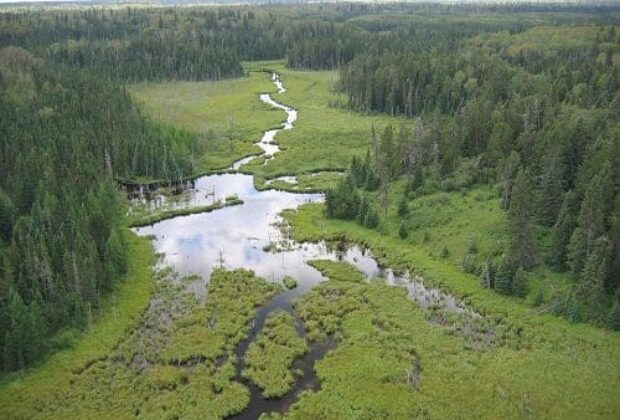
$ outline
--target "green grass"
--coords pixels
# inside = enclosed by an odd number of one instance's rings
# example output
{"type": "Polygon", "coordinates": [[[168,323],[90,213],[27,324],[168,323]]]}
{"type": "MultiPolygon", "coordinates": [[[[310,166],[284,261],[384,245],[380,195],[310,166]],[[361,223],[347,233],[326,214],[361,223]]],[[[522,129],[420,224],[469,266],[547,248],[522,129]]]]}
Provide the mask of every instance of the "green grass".
{"type": "Polygon", "coordinates": [[[294,359],[301,356],[307,352],[308,348],[304,340],[298,336],[295,326],[295,319],[291,314],[282,311],[269,313],[264,326],[256,340],[250,345],[245,355],[246,368],[242,375],[260,387],[265,398],[276,398],[285,395],[292,387],[296,379],[296,374],[291,368],[294,359]]]}
{"type": "MultiPolygon", "coordinates": [[[[370,143],[371,128],[373,124],[380,129],[387,124],[399,125],[405,123],[405,119],[382,116],[372,116],[362,115],[348,111],[339,106],[344,103],[342,96],[334,91],[334,85],[338,78],[338,73],[334,71],[296,71],[284,68],[281,64],[275,62],[269,66],[279,73],[288,92],[274,95],[275,100],[298,109],[298,118],[293,130],[282,131],[275,137],[282,150],[272,161],[263,166],[261,161],[256,161],[246,166],[247,170],[258,176],[258,180],[293,174],[308,174],[325,170],[342,170],[347,169],[354,154],[365,155],[367,147],[370,143]]],[[[303,190],[307,187],[314,189],[323,189],[337,180],[332,173],[329,180],[329,184],[307,177],[300,178],[298,189],[303,190]]],[[[286,185],[282,185],[286,189],[290,188],[286,185]]]]}
{"type": "Polygon", "coordinates": [[[278,291],[281,286],[256,277],[250,272],[245,270],[225,271],[217,270],[211,275],[206,304],[202,307],[198,308],[179,322],[173,333],[169,344],[164,353],[167,360],[178,362],[185,362],[192,359],[206,359],[213,362],[226,353],[230,353],[239,342],[246,337],[249,329],[248,323],[255,315],[255,308],[263,304],[278,291]]]}
{"type": "Polygon", "coordinates": [[[218,201],[215,203],[210,205],[171,209],[165,209],[150,210],[137,208],[137,210],[129,214],[128,221],[129,226],[134,227],[149,225],[165,220],[177,217],[200,213],[205,213],[210,212],[231,206],[244,204],[242,200],[237,198],[227,198],[224,202],[218,201]]]}
{"type": "MultiPolygon", "coordinates": [[[[465,273],[451,262],[432,256],[422,247],[360,226],[353,222],[325,219],[322,205],[312,204],[284,215],[292,225],[292,236],[299,241],[315,241],[323,238],[365,243],[385,265],[422,274],[426,282],[437,285],[459,297],[491,321],[504,323],[514,336],[503,345],[482,353],[468,350],[466,339],[429,323],[424,315],[411,302],[404,303],[404,291],[376,285],[376,304],[384,309],[369,311],[375,314],[385,314],[407,323],[416,352],[422,364],[422,379],[419,391],[415,395],[416,407],[424,407],[436,418],[476,417],[489,418],[513,418],[531,415],[546,418],[613,418],[620,410],[620,402],[614,393],[620,384],[620,334],[599,329],[583,324],[571,324],[563,319],[536,311],[523,301],[499,295],[480,286],[477,277],[465,273]]],[[[334,299],[308,305],[307,310],[299,309],[303,319],[308,319],[309,337],[319,337],[329,333],[347,335],[348,316],[362,302],[370,299],[367,291],[356,290],[357,282],[338,285],[339,291],[323,292],[334,299]],[[337,301],[338,296],[344,293],[358,296],[358,300],[337,301]],[[305,312],[318,314],[316,320],[305,312]]],[[[329,389],[330,372],[337,372],[339,367],[326,364],[333,359],[330,355],[319,366],[325,390],[329,389]]],[[[349,372],[348,363],[364,367],[363,356],[368,350],[342,358],[343,374],[349,372]]],[[[337,406],[334,396],[327,401],[320,403],[311,396],[307,406],[311,413],[319,413],[319,408],[337,406]]],[[[334,391],[341,401],[363,401],[368,388],[353,394],[340,394],[344,390],[334,391]]],[[[329,417],[353,418],[356,411],[351,406],[340,411],[329,412],[329,417]]],[[[361,382],[352,375],[350,383],[357,384],[361,382]]],[[[307,412],[301,409],[298,418],[303,418],[307,412]]],[[[408,413],[394,414],[394,418],[412,414],[408,413]]],[[[329,283],[324,283],[319,287],[328,287],[329,283]]],[[[410,397],[402,393],[404,401],[410,397]]],[[[318,292],[310,291],[309,297],[318,292]]]]}
{"type": "MultiPolygon", "coordinates": [[[[53,356],[45,365],[20,379],[3,385],[0,394],[3,417],[14,418],[128,418],[138,415],[149,418],[221,418],[240,412],[249,402],[249,389],[235,381],[235,365],[234,348],[249,332],[249,321],[255,316],[255,307],[262,304],[281,288],[244,270],[214,272],[209,287],[209,292],[204,303],[186,288],[200,287],[201,278],[195,276],[179,280],[170,270],[162,272],[155,282],[147,275],[145,296],[140,295],[139,284],[133,283],[122,303],[131,308],[115,319],[109,319],[115,311],[109,311],[78,344],[76,348],[53,356]],[[140,306],[134,305],[133,294],[141,297],[140,306]],[[153,283],[156,287],[153,296],[149,293],[153,283]],[[152,296],[148,310],[143,310],[152,296]]],[[[142,240],[137,243],[149,251],[148,242],[142,240]]],[[[151,259],[143,267],[150,273],[151,259]]]]}
{"type": "Polygon", "coordinates": [[[264,130],[277,126],[286,118],[283,111],[274,109],[260,101],[259,94],[276,90],[270,79],[270,74],[260,71],[262,67],[246,67],[247,76],[239,79],[203,82],[189,82],[143,83],[134,85],[131,89],[131,94],[147,114],[157,121],[184,128],[205,138],[206,148],[203,156],[197,157],[196,173],[204,173],[228,168],[234,161],[242,157],[262,152],[254,143],[259,141],[264,130]]]}
{"type": "Polygon", "coordinates": [[[151,267],[154,261],[154,255],[149,240],[127,233],[129,271],[115,289],[103,302],[100,316],[95,322],[79,339],[74,347],[55,353],[41,365],[3,378],[0,382],[0,405],[3,416],[28,418],[33,416],[40,406],[40,401],[52,401],[57,398],[59,390],[68,388],[76,372],[82,371],[87,366],[105,358],[110,350],[119,344],[128,332],[136,326],[151,297],[151,292],[153,284],[151,267]]]}

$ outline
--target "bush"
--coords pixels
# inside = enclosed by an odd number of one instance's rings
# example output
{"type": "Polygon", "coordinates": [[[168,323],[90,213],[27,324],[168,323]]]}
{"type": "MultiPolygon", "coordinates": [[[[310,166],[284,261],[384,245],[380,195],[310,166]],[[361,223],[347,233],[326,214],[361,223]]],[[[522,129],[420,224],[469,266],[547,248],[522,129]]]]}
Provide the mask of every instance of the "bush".
{"type": "Polygon", "coordinates": [[[399,236],[401,239],[405,239],[408,235],[408,232],[407,227],[405,221],[401,222],[399,230],[399,236]]]}
{"type": "Polygon", "coordinates": [[[476,262],[476,257],[470,254],[467,254],[463,256],[461,263],[462,270],[467,273],[472,274],[477,274],[479,270],[479,268],[476,262]]]}
{"type": "Polygon", "coordinates": [[[446,259],[444,258],[448,258],[450,256],[450,252],[447,246],[444,246],[441,251],[440,253],[440,257],[446,259]]]}
{"type": "Polygon", "coordinates": [[[522,268],[519,268],[516,273],[513,279],[512,286],[512,295],[517,296],[523,298],[527,296],[529,288],[528,287],[527,276],[525,272],[522,268]]]}
{"type": "Polygon", "coordinates": [[[607,322],[607,326],[611,329],[615,331],[620,331],[620,304],[617,302],[615,302],[612,309],[609,314],[607,322]]]}

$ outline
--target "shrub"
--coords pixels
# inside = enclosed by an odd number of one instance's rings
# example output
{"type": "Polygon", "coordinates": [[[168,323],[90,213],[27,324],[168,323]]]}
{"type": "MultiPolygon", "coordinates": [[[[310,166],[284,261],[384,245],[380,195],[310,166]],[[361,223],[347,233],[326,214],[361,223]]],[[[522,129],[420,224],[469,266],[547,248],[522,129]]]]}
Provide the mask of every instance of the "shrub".
{"type": "Polygon", "coordinates": [[[405,239],[408,235],[408,232],[407,227],[405,221],[401,222],[399,230],[399,236],[401,239],[405,239]]]}
{"type": "Polygon", "coordinates": [[[450,256],[450,252],[447,246],[444,246],[441,251],[440,253],[440,257],[446,259],[444,258],[448,258],[450,256]]]}

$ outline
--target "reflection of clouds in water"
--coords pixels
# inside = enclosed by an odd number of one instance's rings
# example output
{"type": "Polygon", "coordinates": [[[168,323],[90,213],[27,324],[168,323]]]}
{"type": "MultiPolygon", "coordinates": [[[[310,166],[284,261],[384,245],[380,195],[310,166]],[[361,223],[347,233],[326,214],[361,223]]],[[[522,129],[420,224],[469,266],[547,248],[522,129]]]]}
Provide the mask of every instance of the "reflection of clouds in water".
{"type": "MultiPolygon", "coordinates": [[[[202,177],[196,183],[198,191],[194,195],[200,195],[202,189],[207,188],[211,185],[227,194],[236,194],[244,201],[243,205],[225,208],[209,213],[190,215],[163,221],[152,226],[137,229],[140,235],[154,234],[157,238],[155,245],[157,251],[165,253],[165,262],[173,266],[181,274],[198,274],[207,278],[222,256],[227,268],[248,268],[253,270],[259,275],[278,280],[286,274],[306,273],[316,281],[321,277],[312,269],[299,269],[307,259],[321,254],[296,251],[292,252],[274,254],[263,251],[263,246],[268,245],[269,241],[277,241],[281,239],[280,230],[273,224],[280,220],[278,214],[284,209],[297,207],[302,203],[321,200],[322,196],[315,194],[294,194],[278,191],[259,192],[254,189],[251,176],[236,174],[202,177]]],[[[193,202],[201,201],[198,196],[193,202]]]]}

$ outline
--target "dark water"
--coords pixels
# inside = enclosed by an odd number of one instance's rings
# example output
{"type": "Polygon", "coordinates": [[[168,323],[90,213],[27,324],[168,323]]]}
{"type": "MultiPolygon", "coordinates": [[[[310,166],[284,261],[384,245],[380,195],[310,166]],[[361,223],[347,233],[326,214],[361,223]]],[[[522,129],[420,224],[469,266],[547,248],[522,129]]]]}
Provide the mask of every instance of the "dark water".
{"type": "MultiPolygon", "coordinates": [[[[306,262],[316,259],[327,259],[351,263],[369,278],[382,277],[390,284],[407,288],[409,297],[424,308],[436,303],[455,312],[467,311],[457,300],[438,289],[426,287],[419,278],[411,279],[406,275],[398,276],[392,270],[381,268],[371,254],[355,245],[339,251],[325,243],[296,243],[288,238],[279,215],[282,210],[296,208],[306,203],[320,202],[324,199],[322,194],[299,194],[273,190],[256,191],[251,175],[226,174],[201,177],[195,181],[193,187],[171,203],[162,195],[152,194],[146,204],[153,207],[164,206],[192,206],[209,204],[235,194],[244,201],[243,205],[224,208],[210,213],[196,214],[169,219],[153,225],[134,229],[140,235],[153,235],[156,252],[165,254],[162,263],[172,267],[181,275],[198,274],[203,280],[203,285],[198,282],[195,292],[203,295],[212,270],[221,267],[229,269],[244,268],[253,270],[256,275],[278,283],[287,275],[298,281],[298,288],[280,293],[259,310],[250,335],[236,349],[238,380],[243,369],[243,356],[249,345],[261,329],[268,313],[275,310],[283,310],[294,314],[292,300],[323,280],[323,276],[306,262]],[[267,250],[271,245],[277,252],[267,250]]],[[[257,418],[263,412],[284,411],[295,401],[299,392],[305,389],[318,389],[319,383],[313,369],[314,363],[333,347],[334,342],[311,344],[309,353],[295,361],[294,368],[300,368],[304,374],[296,383],[294,389],[281,399],[265,400],[254,385],[244,380],[251,392],[251,403],[237,418],[257,418]]],[[[287,120],[280,129],[267,131],[261,141],[268,140],[261,146],[266,154],[277,153],[277,146],[269,144],[279,130],[292,128],[298,112],[274,102],[268,95],[261,95],[262,100],[287,112],[287,120]]],[[[299,336],[305,336],[301,321],[296,317],[299,336]]],[[[274,83],[283,92],[280,80],[275,76],[274,83]]]]}

